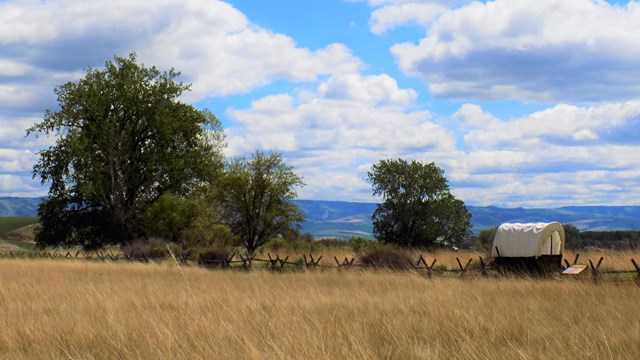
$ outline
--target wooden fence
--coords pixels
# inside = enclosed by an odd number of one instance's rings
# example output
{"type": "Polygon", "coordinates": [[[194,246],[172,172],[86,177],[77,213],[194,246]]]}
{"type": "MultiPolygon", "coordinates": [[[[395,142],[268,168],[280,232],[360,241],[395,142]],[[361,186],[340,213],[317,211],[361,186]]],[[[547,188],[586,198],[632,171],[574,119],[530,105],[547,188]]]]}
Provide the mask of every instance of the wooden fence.
{"type": "MultiPolygon", "coordinates": [[[[73,251],[8,251],[0,252],[0,259],[46,259],[83,260],[103,262],[163,262],[168,260],[175,261],[182,265],[189,266],[193,265],[211,269],[221,269],[249,271],[255,269],[267,269],[273,271],[280,271],[296,269],[304,270],[335,269],[342,270],[363,269],[384,269],[385,266],[373,263],[363,264],[354,257],[345,257],[341,259],[333,257],[334,262],[326,264],[321,263],[323,256],[315,257],[311,254],[305,255],[296,261],[292,261],[289,256],[282,258],[278,255],[267,254],[267,258],[259,258],[255,255],[233,253],[226,258],[208,259],[200,255],[180,254],[173,258],[173,254],[152,256],[141,252],[90,251],[75,250],[73,251]]],[[[411,270],[421,274],[428,278],[436,276],[457,277],[496,277],[504,275],[497,269],[493,268],[490,259],[478,257],[475,268],[470,266],[477,259],[471,258],[464,259],[456,257],[456,262],[453,266],[437,265],[438,261],[435,257],[429,261],[424,255],[419,255],[417,259],[407,258],[406,270],[411,270]]],[[[598,285],[604,281],[633,281],[640,287],[640,265],[635,259],[631,258],[629,263],[634,267],[626,270],[603,270],[604,256],[595,261],[588,259],[586,264],[579,264],[580,254],[576,254],[572,262],[563,259],[562,269],[579,266],[587,270],[575,278],[589,278],[598,285]]]]}

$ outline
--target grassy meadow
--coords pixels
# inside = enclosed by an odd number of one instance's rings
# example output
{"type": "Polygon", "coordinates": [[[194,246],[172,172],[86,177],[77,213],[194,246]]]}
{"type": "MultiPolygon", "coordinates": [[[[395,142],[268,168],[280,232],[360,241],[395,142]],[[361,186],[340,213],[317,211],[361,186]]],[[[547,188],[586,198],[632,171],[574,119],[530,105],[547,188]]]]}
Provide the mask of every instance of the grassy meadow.
{"type": "Polygon", "coordinates": [[[152,359],[539,359],[576,358],[609,359],[635,359],[640,353],[640,314],[637,310],[640,288],[631,283],[594,285],[590,282],[565,279],[535,280],[519,278],[462,279],[438,278],[429,280],[412,272],[327,271],[274,273],[266,271],[209,271],[194,267],[178,268],[175,264],[99,263],[81,260],[0,260],[0,358],[113,359],[129,358],[152,359]]]}
{"type": "Polygon", "coordinates": [[[20,228],[29,225],[38,223],[38,217],[5,216],[0,216],[0,235],[20,228]]]}

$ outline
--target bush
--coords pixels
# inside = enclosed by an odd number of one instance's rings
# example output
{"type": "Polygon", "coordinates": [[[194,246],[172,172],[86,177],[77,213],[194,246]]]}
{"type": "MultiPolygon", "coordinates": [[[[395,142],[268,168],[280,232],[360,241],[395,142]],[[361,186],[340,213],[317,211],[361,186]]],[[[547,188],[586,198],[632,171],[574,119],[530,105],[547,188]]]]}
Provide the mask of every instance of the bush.
{"type": "Polygon", "coordinates": [[[122,251],[128,254],[132,254],[136,257],[144,255],[147,259],[164,259],[170,256],[167,246],[169,246],[174,255],[178,256],[181,252],[181,248],[176,244],[157,237],[152,237],[148,239],[139,239],[123,246],[122,247],[122,251]]]}
{"type": "Polygon", "coordinates": [[[358,236],[355,236],[350,239],[350,243],[353,250],[357,253],[361,253],[368,250],[380,245],[381,244],[376,241],[367,239],[367,238],[362,237],[358,236]]]}
{"type": "Polygon", "coordinates": [[[360,262],[366,267],[383,268],[393,270],[408,270],[411,266],[408,260],[410,254],[407,250],[391,246],[381,246],[379,247],[375,247],[368,250],[360,257],[360,262]]]}
{"type": "Polygon", "coordinates": [[[333,239],[329,239],[327,242],[326,239],[311,241],[307,241],[305,238],[292,241],[280,238],[273,238],[261,248],[261,252],[264,253],[269,251],[276,252],[299,252],[312,253],[325,251],[329,247],[333,248],[346,246],[346,242],[341,240],[333,239]]]}
{"type": "Polygon", "coordinates": [[[198,264],[202,266],[209,267],[221,267],[227,259],[231,257],[232,253],[228,248],[224,247],[216,247],[201,251],[197,256],[198,264]]]}
{"type": "Polygon", "coordinates": [[[323,238],[315,241],[320,244],[329,249],[342,248],[347,247],[348,245],[347,241],[342,239],[336,238],[323,238]]]}

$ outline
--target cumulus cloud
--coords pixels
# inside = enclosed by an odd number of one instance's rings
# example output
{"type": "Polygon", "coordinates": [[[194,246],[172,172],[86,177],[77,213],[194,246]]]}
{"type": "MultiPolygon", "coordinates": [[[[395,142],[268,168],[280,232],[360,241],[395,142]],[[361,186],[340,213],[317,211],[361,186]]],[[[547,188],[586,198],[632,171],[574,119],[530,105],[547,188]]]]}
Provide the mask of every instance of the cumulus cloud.
{"type": "Polygon", "coordinates": [[[356,71],[361,63],[343,44],[333,44],[318,50],[297,47],[294,40],[286,35],[274,33],[250,23],[245,16],[230,5],[221,1],[195,0],[184,1],[162,0],[151,2],[140,2],[120,0],[83,2],[75,0],[60,0],[44,2],[30,2],[8,1],[0,4],[0,62],[2,75],[19,76],[33,70],[48,72],[51,77],[60,72],[76,71],[89,65],[98,66],[115,54],[123,55],[136,50],[142,61],[167,69],[173,67],[181,70],[186,81],[193,82],[192,99],[245,92],[278,79],[297,81],[315,80],[319,75],[356,71]]]}
{"type": "Polygon", "coordinates": [[[349,74],[341,76],[333,76],[319,87],[319,93],[323,98],[336,99],[341,99],[353,101],[359,101],[376,105],[376,104],[406,106],[418,97],[416,91],[412,89],[399,89],[396,80],[385,74],[374,76],[363,77],[355,74],[349,74]]]}
{"type": "Polygon", "coordinates": [[[439,97],[466,99],[513,99],[544,102],[575,101],[597,102],[611,100],[631,99],[640,96],[640,43],[636,40],[640,29],[640,3],[631,2],[624,6],[615,6],[603,1],[577,0],[525,0],[519,1],[497,0],[484,3],[476,2],[446,12],[437,17],[428,29],[427,34],[418,44],[410,43],[397,44],[391,48],[402,70],[408,75],[420,77],[428,83],[431,93],[439,97]]]}
{"type": "Polygon", "coordinates": [[[368,3],[370,7],[374,8],[370,17],[369,24],[371,32],[377,35],[383,34],[400,26],[413,24],[425,27],[429,26],[435,18],[449,9],[455,7],[471,2],[473,0],[369,0],[368,3]]]}
{"type": "Polygon", "coordinates": [[[370,28],[373,33],[379,35],[402,25],[413,23],[421,25],[426,27],[436,16],[446,11],[448,9],[442,5],[431,3],[420,3],[413,2],[409,3],[388,5],[377,9],[373,11],[370,20],[370,28]]]}
{"type": "Polygon", "coordinates": [[[634,176],[640,174],[639,152],[640,101],[628,101],[585,107],[562,104],[515,119],[499,119],[476,104],[465,104],[451,117],[464,135],[456,153],[441,162],[447,167],[456,194],[479,205],[518,206],[555,206],[571,204],[593,205],[604,204],[629,205],[629,194],[640,193],[640,179],[634,176]]]}
{"type": "Polygon", "coordinates": [[[230,154],[242,154],[257,149],[284,152],[308,184],[313,184],[303,195],[307,197],[325,198],[346,197],[370,200],[370,188],[364,181],[368,167],[378,159],[404,156],[417,152],[446,153],[454,150],[455,139],[449,131],[433,122],[430,112],[406,110],[416,95],[413,90],[399,88],[396,82],[387,75],[335,75],[319,85],[315,91],[300,92],[297,96],[287,95],[269,96],[256,101],[247,109],[229,109],[226,114],[238,124],[229,130],[230,154]]]}
{"type": "Polygon", "coordinates": [[[496,121],[476,105],[465,105],[455,114],[453,118],[466,114],[468,123],[474,123],[476,128],[467,133],[464,139],[467,146],[478,149],[516,146],[530,149],[543,145],[582,146],[598,140],[602,143],[623,145],[636,143],[640,136],[640,100],[618,103],[614,103],[590,107],[582,107],[563,104],[535,113],[523,118],[510,121],[496,121]],[[474,112],[468,110],[473,106],[474,112]]]}
{"type": "Polygon", "coordinates": [[[226,2],[214,0],[161,0],[150,2],[119,0],[80,1],[76,0],[30,1],[8,0],[0,2],[0,172],[21,172],[4,179],[0,195],[17,193],[25,190],[14,187],[18,179],[31,184],[23,150],[30,151],[32,164],[37,150],[52,143],[55,139],[24,137],[26,129],[34,123],[42,120],[44,109],[56,107],[54,87],[80,79],[88,66],[100,68],[115,55],[124,56],[133,51],[137,52],[140,62],[165,70],[174,67],[182,72],[181,80],[192,84],[191,91],[183,95],[183,100],[191,102],[207,98],[246,93],[280,79],[294,83],[315,81],[322,77],[358,72],[362,62],[344,45],[335,43],[316,49],[301,48],[290,36],[273,32],[250,22],[245,15],[226,2]]]}
{"type": "Polygon", "coordinates": [[[589,106],[561,104],[517,118],[502,119],[477,104],[463,104],[450,118],[450,122],[424,111],[412,110],[411,94],[383,76],[348,75],[327,79],[313,91],[268,96],[253,102],[248,109],[228,109],[228,116],[236,122],[236,127],[230,129],[230,153],[245,154],[256,148],[282,152],[308,185],[298,192],[301,198],[329,199],[372,200],[370,184],[366,180],[366,174],[373,163],[386,158],[403,158],[435,163],[445,169],[453,194],[474,205],[522,206],[527,207],[568,205],[629,204],[629,193],[640,193],[640,180],[633,174],[640,174],[639,152],[640,100],[589,106]],[[328,91],[336,87],[341,91],[328,91]]]}

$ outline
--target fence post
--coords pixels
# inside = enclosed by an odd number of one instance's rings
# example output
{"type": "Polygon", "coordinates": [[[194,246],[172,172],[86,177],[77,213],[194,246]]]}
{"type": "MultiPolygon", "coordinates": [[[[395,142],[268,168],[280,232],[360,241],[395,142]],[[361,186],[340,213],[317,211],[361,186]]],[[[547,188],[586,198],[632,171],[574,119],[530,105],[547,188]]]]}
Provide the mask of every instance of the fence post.
{"type": "Polygon", "coordinates": [[[463,266],[459,258],[457,256],[456,259],[461,271],[461,277],[463,277],[466,272],[468,267],[471,263],[472,262],[472,258],[470,258],[468,262],[463,266]]]}
{"type": "Polygon", "coordinates": [[[636,279],[636,283],[639,287],[640,285],[640,267],[632,257],[631,261],[635,268],[637,273],[636,279]]]}
{"type": "Polygon", "coordinates": [[[481,273],[483,277],[488,277],[488,275],[487,271],[486,266],[482,257],[480,256],[479,255],[479,259],[481,267],[481,273]]]}
{"type": "Polygon", "coordinates": [[[590,258],[589,261],[591,267],[594,283],[599,284],[601,283],[600,275],[599,273],[599,269],[602,263],[604,258],[602,257],[600,257],[599,262],[598,260],[597,265],[594,266],[594,265],[590,258]]]}
{"type": "Polygon", "coordinates": [[[322,254],[316,261],[313,257],[311,253],[309,256],[309,261],[306,256],[306,255],[303,254],[303,258],[305,262],[305,265],[307,269],[317,269],[317,267],[319,263],[322,258],[322,254]]]}

